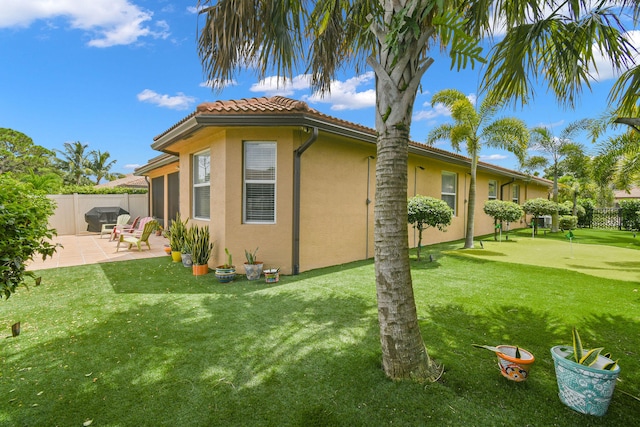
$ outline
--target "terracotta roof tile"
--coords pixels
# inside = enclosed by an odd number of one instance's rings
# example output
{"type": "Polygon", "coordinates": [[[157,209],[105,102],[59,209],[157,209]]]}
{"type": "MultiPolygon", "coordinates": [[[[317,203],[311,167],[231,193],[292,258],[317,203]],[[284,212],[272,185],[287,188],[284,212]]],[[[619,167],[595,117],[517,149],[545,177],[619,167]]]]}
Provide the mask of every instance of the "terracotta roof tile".
{"type": "MultiPolygon", "coordinates": [[[[196,111],[153,139],[156,141],[191,118],[198,116],[212,115],[221,116],[227,115],[231,116],[240,114],[244,115],[277,113],[282,114],[303,114],[314,117],[322,121],[358,131],[376,137],[376,130],[365,126],[324,114],[308,106],[306,102],[281,96],[246,98],[238,100],[228,100],[203,103],[197,106],[196,111]]],[[[469,157],[423,144],[410,141],[410,145],[428,151],[452,158],[456,158],[462,161],[470,162],[469,157]]],[[[479,162],[480,165],[509,173],[526,174],[484,162],[479,162]]],[[[551,182],[541,178],[534,178],[542,182],[551,182]]]]}

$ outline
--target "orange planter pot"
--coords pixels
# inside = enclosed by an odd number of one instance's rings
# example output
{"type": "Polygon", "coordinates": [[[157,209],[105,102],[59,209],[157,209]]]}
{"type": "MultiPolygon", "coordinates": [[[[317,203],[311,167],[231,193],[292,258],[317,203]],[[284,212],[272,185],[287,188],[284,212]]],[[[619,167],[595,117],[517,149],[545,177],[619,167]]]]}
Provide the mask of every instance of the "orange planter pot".
{"type": "Polygon", "coordinates": [[[520,359],[515,357],[517,347],[509,345],[500,345],[496,347],[501,352],[497,352],[498,362],[502,375],[506,378],[513,381],[520,382],[524,381],[528,378],[530,369],[535,360],[533,354],[526,350],[518,348],[521,355],[520,359]]]}
{"type": "Polygon", "coordinates": [[[208,274],[209,270],[209,266],[207,264],[201,265],[192,264],[192,269],[193,275],[197,275],[196,276],[208,274]]]}

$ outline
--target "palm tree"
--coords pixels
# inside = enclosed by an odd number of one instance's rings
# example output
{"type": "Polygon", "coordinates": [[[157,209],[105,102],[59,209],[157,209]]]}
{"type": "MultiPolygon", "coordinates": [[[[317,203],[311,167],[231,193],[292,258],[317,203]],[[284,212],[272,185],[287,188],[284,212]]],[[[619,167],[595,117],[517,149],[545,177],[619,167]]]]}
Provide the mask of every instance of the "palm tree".
{"type": "Polygon", "coordinates": [[[89,145],[78,142],[70,143],[66,142],[64,145],[64,150],[55,150],[63,156],[59,161],[60,168],[65,171],[67,176],[64,181],[77,185],[81,185],[84,183],[88,182],[88,176],[91,174],[90,165],[86,151],[89,145]]]}
{"type": "Polygon", "coordinates": [[[96,178],[95,183],[96,185],[100,184],[101,179],[104,178],[108,180],[112,180],[114,175],[110,173],[110,169],[116,164],[117,160],[113,160],[109,161],[110,156],[109,152],[102,152],[99,150],[94,150],[89,153],[91,159],[89,167],[92,173],[96,178]]]}
{"type": "MultiPolygon", "coordinates": [[[[560,170],[560,162],[566,156],[577,151],[583,151],[582,146],[578,143],[574,142],[573,139],[576,134],[589,128],[591,124],[591,120],[586,119],[571,123],[561,131],[559,136],[555,136],[549,127],[541,126],[533,128],[531,132],[532,140],[532,150],[544,152],[548,157],[541,157],[542,162],[545,166],[550,165],[553,182],[552,198],[554,202],[558,203],[558,181],[560,170]]],[[[551,232],[558,232],[559,226],[559,215],[556,211],[552,216],[552,221],[551,232]]]]}
{"type": "Polygon", "coordinates": [[[465,143],[467,153],[471,160],[467,221],[464,248],[474,248],[474,225],[476,198],[476,187],[478,159],[482,145],[503,149],[514,153],[520,161],[524,158],[529,140],[529,132],[525,123],[517,118],[507,117],[492,120],[501,105],[486,97],[477,110],[469,99],[460,91],[453,89],[447,89],[433,94],[431,105],[441,104],[450,108],[454,124],[444,124],[432,129],[427,136],[427,144],[431,145],[439,140],[449,139],[454,149],[460,152],[461,145],[465,143]]]}
{"type": "Polygon", "coordinates": [[[317,0],[313,2],[298,0],[198,0],[198,6],[205,19],[198,41],[198,51],[204,72],[209,81],[223,83],[233,80],[237,72],[250,65],[260,79],[272,72],[283,78],[291,78],[300,66],[309,73],[312,87],[321,93],[329,92],[331,82],[342,69],[351,66],[358,71],[370,66],[376,75],[376,96],[375,119],[377,134],[376,190],[374,214],[375,224],[375,270],[383,370],[393,379],[411,378],[419,380],[437,379],[442,371],[428,355],[419,327],[410,273],[408,235],[407,216],[407,177],[408,147],[413,107],[422,78],[435,59],[430,52],[448,48],[452,58],[452,66],[460,68],[483,61],[479,40],[492,34],[495,17],[503,18],[509,44],[495,51],[496,59],[490,61],[486,87],[491,88],[494,82],[509,82],[491,95],[525,101],[530,95],[531,74],[543,69],[562,70],[560,74],[551,76],[551,88],[564,95],[578,93],[580,83],[588,83],[590,76],[578,72],[593,57],[594,47],[590,41],[596,37],[606,38],[608,48],[601,50],[617,62],[632,55],[626,39],[604,19],[616,16],[600,5],[600,14],[582,10],[584,2],[569,2],[571,13],[559,10],[551,15],[543,15],[543,11],[556,10],[553,0],[545,2],[471,2],[460,0],[444,2],[432,0],[317,0]],[[502,52],[510,50],[515,39],[527,42],[517,57],[502,59],[502,52]],[[594,28],[610,30],[592,34],[594,28]],[[532,23],[538,24],[533,31],[527,29],[532,23]],[[584,19],[589,25],[575,25],[584,19]],[[566,53],[567,44],[575,55],[566,53]]]}

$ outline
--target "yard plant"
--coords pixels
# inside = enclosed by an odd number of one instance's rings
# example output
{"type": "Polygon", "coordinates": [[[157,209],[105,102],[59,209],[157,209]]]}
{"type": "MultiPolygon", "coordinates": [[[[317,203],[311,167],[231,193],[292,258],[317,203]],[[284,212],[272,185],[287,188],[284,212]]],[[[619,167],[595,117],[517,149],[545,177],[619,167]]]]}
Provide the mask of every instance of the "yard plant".
{"type": "Polygon", "coordinates": [[[233,284],[219,284],[212,275],[198,278],[166,257],[40,271],[46,285],[19,292],[0,306],[0,326],[22,321],[20,337],[3,339],[0,348],[0,389],[4,390],[0,413],[0,425],[80,425],[91,420],[93,426],[158,425],[276,425],[280,426],[459,425],[620,426],[637,424],[640,389],[638,270],[628,271],[639,255],[640,242],[629,232],[576,231],[573,259],[569,257],[566,238],[556,235],[532,239],[526,230],[505,242],[485,241],[485,249],[461,250],[462,242],[429,246],[435,262],[412,262],[420,334],[430,339],[433,355],[446,366],[440,381],[426,385],[409,381],[389,382],[382,369],[373,262],[363,261],[282,277],[278,284],[268,285],[238,277],[233,284]],[[560,402],[549,348],[566,343],[573,325],[579,329],[585,342],[596,342],[619,357],[619,364],[624,367],[609,410],[604,418],[585,417],[568,409],[560,402]],[[531,351],[537,360],[526,383],[516,384],[501,377],[494,356],[473,349],[473,342],[516,345],[531,351]],[[617,249],[616,259],[579,272],[570,269],[578,260],[576,246],[586,246],[590,260],[617,249]],[[551,244],[560,247],[547,265],[532,264],[539,250],[549,252],[551,244]],[[513,261],[501,248],[525,253],[513,261]],[[593,274],[608,269],[604,277],[593,274]]]}

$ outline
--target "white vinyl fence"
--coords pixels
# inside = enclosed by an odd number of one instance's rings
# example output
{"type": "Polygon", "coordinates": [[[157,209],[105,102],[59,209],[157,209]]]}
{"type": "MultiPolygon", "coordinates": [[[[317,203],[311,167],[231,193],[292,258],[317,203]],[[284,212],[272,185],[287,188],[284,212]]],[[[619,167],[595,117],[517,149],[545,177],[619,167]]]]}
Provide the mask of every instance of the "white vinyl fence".
{"type": "Polygon", "coordinates": [[[49,195],[47,196],[57,204],[54,215],[49,220],[49,227],[57,230],[57,235],[74,235],[87,233],[87,224],[85,220],[85,213],[95,207],[120,207],[130,213],[132,219],[138,216],[143,217],[149,215],[149,203],[148,194],[73,194],[71,195],[49,195]]]}

